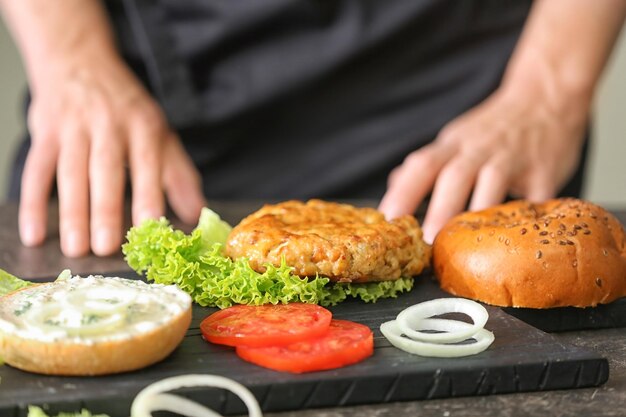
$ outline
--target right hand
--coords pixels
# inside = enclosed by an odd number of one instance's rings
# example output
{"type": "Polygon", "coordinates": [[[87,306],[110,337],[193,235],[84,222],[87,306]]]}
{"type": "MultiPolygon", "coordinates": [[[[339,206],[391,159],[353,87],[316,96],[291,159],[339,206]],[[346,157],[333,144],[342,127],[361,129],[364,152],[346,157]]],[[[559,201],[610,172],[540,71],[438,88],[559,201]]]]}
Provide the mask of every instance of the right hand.
{"type": "Polygon", "coordinates": [[[135,225],[147,217],[155,218],[164,214],[164,193],[175,212],[184,222],[195,223],[204,204],[199,175],[176,134],[171,131],[160,109],[119,57],[95,52],[91,56],[73,57],[50,62],[45,77],[31,86],[33,98],[27,117],[32,140],[23,173],[19,217],[20,236],[24,245],[33,246],[42,243],[46,235],[47,207],[52,185],[56,174],[59,204],[59,227],[62,251],[68,257],[84,256],[91,248],[96,255],[105,256],[119,250],[123,233],[123,210],[127,167],[132,187],[132,220],[135,225]]]}

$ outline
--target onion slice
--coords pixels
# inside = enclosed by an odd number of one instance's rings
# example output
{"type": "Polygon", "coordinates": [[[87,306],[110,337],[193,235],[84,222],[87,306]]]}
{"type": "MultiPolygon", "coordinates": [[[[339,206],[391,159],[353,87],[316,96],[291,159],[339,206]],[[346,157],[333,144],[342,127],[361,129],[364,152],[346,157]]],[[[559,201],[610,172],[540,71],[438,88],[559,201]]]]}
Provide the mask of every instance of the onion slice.
{"type": "Polygon", "coordinates": [[[29,310],[24,317],[25,323],[33,328],[42,329],[49,331],[61,331],[71,336],[83,336],[91,334],[97,334],[112,330],[121,326],[125,318],[125,314],[119,313],[105,315],[101,316],[97,315],[84,315],[82,311],[75,309],[69,309],[59,303],[50,302],[49,304],[45,304],[38,309],[29,310]]]}
{"type": "Polygon", "coordinates": [[[152,417],[152,412],[162,410],[175,412],[182,415],[193,417],[216,417],[221,415],[191,400],[172,394],[168,394],[164,392],[186,387],[195,387],[202,386],[220,388],[231,391],[241,399],[248,409],[250,417],[261,417],[262,413],[259,405],[253,394],[243,385],[231,379],[215,375],[190,374],[167,378],[156,382],[144,388],[135,398],[131,407],[131,417],[152,417]]]}
{"type": "Polygon", "coordinates": [[[187,398],[172,394],[166,393],[159,393],[150,396],[148,415],[153,411],[169,411],[178,414],[184,413],[184,417],[221,417],[220,414],[198,403],[187,398]]]}
{"type": "MultiPolygon", "coordinates": [[[[481,352],[487,349],[495,339],[493,333],[482,328],[469,338],[475,339],[475,343],[459,344],[454,344],[432,343],[414,340],[404,336],[397,320],[392,320],[382,324],[380,328],[383,335],[388,339],[391,344],[400,349],[409,353],[429,357],[450,358],[473,355],[481,352]]],[[[448,330],[460,333],[475,329],[474,326],[460,321],[443,319],[424,319],[430,330],[448,330]]]]}
{"type": "Polygon", "coordinates": [[[64,301],[69,306],[85,313],[102,314],[111,314],[119,312],[125,312],[128,306],[135,300],[137,291],[133,289],[119,285],[111,285],[114,283],[108,283],[100,288],[80,288],[73,291],[68,294],[64,301]]]}
{"type": "MultiPolygon", "coordinates": [[[[456,343],[461,342],[470,338],[481,330],[486,323],[488,318],[488,314],[485,308],[478,303],[470,300],[459,298],[441,298],[431,300],[417,304],[407,308],[399,313],[396,319],[398,327],[401,333],[414,340],[423,342],[438,343],[456,343]],[[438,330],[434,329],[423,328],[423,324],[424,320],[430,317],[450,313],[462,313],[471,317],[473,322],[472,326],[463,322],[452,320],[457,322],[465,324],[465,326],[457,326],[450,330],[444,333],[425,333],[417,330],[438,330]]],[[[426,323],[434,323],[430,321],[426,323]]]]}

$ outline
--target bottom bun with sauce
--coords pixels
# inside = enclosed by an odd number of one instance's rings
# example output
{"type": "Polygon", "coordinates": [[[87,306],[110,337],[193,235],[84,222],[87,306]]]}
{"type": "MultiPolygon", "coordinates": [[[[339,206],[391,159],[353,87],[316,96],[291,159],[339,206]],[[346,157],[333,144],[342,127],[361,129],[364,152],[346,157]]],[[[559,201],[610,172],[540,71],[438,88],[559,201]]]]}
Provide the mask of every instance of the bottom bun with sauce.
{"type": "Polygon", "coordinates": [[[147,284],[141,281],[119,278],[92,276],[85,278],[76,276],[49,283],[34,285],[14,292],[2,298],[0,306],[0,357],[11,366],[31,372],[54,375],[100,375],[124,372],[142,368],[166,358],[181,342],[191,321],[191,297],[173,285],[147,284]]]}
{"type": "Polygon", "coordinates": [[[617,219],[602,207],[578,199],[554,199],[542,204],[533,204],[526,201],[516,201],[493,207],[484,211],[462,213],[454,218],[440,231],[433,244],[433,260],[434,270],[443,289],[453,294],[500,306],[533,308],[572,307],[588,307],[611,302],[626,295],[626,235],[623,227],[617,219]]]}

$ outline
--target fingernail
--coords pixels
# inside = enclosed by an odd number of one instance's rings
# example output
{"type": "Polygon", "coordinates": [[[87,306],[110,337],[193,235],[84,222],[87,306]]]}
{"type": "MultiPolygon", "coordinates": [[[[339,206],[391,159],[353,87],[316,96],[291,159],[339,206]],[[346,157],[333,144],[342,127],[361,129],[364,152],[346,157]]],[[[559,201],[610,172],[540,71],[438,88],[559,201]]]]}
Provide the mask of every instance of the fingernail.
{"type": "Polygon", "coordinates": [[[144,211],[140,211],[137,217],[137,224],[139,224],[148,219],[158,219],[160,216],[155,211],[151,210],[142,210],[144,211]]]}
{"type": "Polygon", "coordinates": [[[386,220],[389,221],[397,217],[398,217],[396,208],[392,206],[384,205],[383,207],[382,203],[380,207],[379,205],[379,212],[380,210],[383,214],[386,220]]]}
{"type": "Polygon", "coordinates": [[[433,242],[436,234],[434,233],[430,227],[426,226],[422,228],[423,232],[423,240],[427,243],[431,245],[432,245],[433,242]]]}
{"type": "Polygon", "coordinates": [[[95,238],[93,244],[93,250],[97,255],[102,256],[109,255],[113,250],[113,243],[114,237],[113,233],[110,229],[102,228],[96,231],[95,238]]]}
{"type": "Polygon", "coordinates": [[[76,257],[81,256],[85,254],[85,246],[84,237],[77,231],[69,231],[64,239],[64,247],[66,256],[71,257],[76,257]]]}
{"type": "Polygon", "coordinates": [[[377,210],[385,215],[385,217],[387,216],[386,213],[388,210],[388,204],[384,195],[383,197],[380,201],[377,207],[377,210]]]}
{"type": "Polygon", "coordinates": [[[41,241],[42,229],[41,227],[33,223],[29,223],[22,226],[21,236],[22,242],[24,245],[29,247],[38,245],[41,241]]]}

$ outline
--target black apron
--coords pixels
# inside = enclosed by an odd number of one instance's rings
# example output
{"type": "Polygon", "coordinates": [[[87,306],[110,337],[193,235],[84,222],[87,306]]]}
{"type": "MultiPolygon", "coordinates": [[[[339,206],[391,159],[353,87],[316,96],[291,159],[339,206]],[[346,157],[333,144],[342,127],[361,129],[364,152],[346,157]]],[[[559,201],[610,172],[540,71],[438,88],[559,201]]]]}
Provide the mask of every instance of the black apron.
{"type": "MultiPolygon", "coordinates": [[[[497,87],[529,12],[531,0],[122,0],[106,2],[122,55],[159,103],[201,172],[207,198],[231,199],[380,198],[385,191],[387,175],[406,155],[434,139],[443,125],[483,100],[497,87]]],[[[582,167],[574,181],[564,192],[569,195],[580,194],[582,167]]]]}

